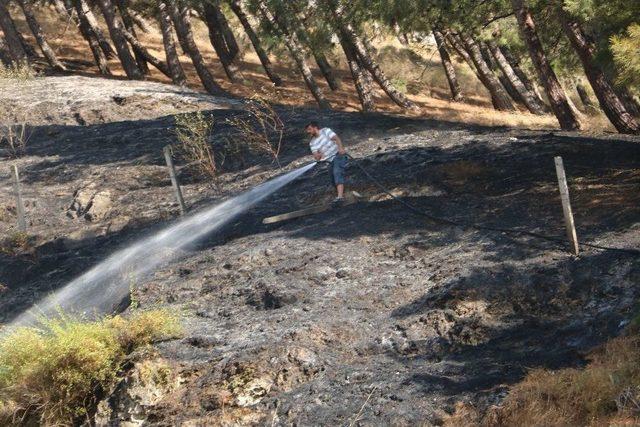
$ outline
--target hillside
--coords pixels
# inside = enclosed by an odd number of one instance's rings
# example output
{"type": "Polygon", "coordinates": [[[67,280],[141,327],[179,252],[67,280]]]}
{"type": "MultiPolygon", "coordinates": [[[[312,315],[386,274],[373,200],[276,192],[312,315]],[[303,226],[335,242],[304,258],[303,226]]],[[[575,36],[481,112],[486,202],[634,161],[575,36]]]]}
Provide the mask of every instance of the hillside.
{"type": "MultiPolygon", "coordinates": [[[[314,118],[338,131],[354,159],[347,169],[349,188],[365,196],[356,204],[280,224],[262,225],[261,219],[332,198],[322,164],[218,232],[207,237],[182,257],[134,285],[135,301],[124,313],[160,306],[180,315],[184,335],[132,354],[116,388],[107,392],[94,415],[97,423],[172,425],[441,425],[461,400],[483,409],[497,403],[532,368],[581,367],[589,350],[619,334],[634,316],[640,289],[640,262],[637,255],[583,246],[580,257],[571,256],[564,245],[552,241],[431,220],[416,214],[387,196],[361,171],[360,166],[406,203],[447,221],[539,233],[565,240],[553,156],[564,157],[580,241],[632,249],[640,246],[639,137],[569,133],[486,126],[378,113],[365,115],[347,111],[318,112],[310,107],[276,106],[287,129],[281,161],[286,171],[310,161],[303,125],[314,118]]],[[[2,165],[16,164],[21,171],[28,221],[27,236],[18,236],[9,167],[0,167],[0,234],[6,236],[0,256],[0,321],[6,323],[48,293],[55,290],[117,250],[178,220],[178,211],[162,155],[162,146],[176,143],[173,114],[202,109],[214,120],[214,141],[220,141],[229,130],[224,121],[243,112],[242,101],[217,98],[152,82],[126,82],[80,77],[42,77],[0,93],[0,104],[13,106],[1,119],[12,120],[25,106],[39,104],[23,116],[31,131],[26,155],[14,161],[4,157],[2,165]]],[[[250,156],[245,165],[228,164],[216,185],[196,177],[179,161],[180,177],[189,211],[197,212],[282,173],[267,159],[250,156]]]]}

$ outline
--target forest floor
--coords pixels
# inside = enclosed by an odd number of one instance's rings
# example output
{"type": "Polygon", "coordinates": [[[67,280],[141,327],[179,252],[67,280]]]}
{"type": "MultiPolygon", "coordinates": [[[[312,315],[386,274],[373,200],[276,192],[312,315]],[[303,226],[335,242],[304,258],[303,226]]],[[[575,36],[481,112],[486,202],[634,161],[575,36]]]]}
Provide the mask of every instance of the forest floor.
{"type": "MultiPolygon", "coordinates": [[[[194,247],[188,255],[135,285],[137,309],[161,306],[179,313],[185,329],[183,337],[161,343],[133,356],[122,383],[100,404],[96,420],[173,425],[271,424],[276,425],[440,425],[460,400],[482,408],[497,403],[530,368],[582,366],[586,352],[619,333],[633,316],[640,291],[640,259],[626,253],[584,248],[579,258],[569,254],[565,246],[545,240],[446,224],[415,215],[376,188],[357,166],[362,166],[405,202],[447,220],[537,232],[563,239],[564,233],[553,156],[564,157],[580,240],[631,249],[640,247],[640,138],[493,127],[422,118],[337,111],[320,113],[310,108],[283,106],[277,108],[287,127],[281,161],[287,171],[310,160],[302,125],[312,118],[338,131],[355,159],[348,168],[349,186],[366,196],[361,202],[319,215],[266,226],[261,219],[332,198],[325,170],[320,166],[194,247]]],[[[42,88],[51,88],[47,108],[29,110],[23,121],[31,123],[26,155],[11,161],[4,152],[0,174],[0,234],[5,237],[0,255],[0,321],[7,322],[29,306],[122,247],[179,219],[161,148],[175,141],[173,113],[204,108],[215,122],[214,141],[220,141],[229,130],[224,121],[243,111],[241,101],[220,99],[151,82],[135,82],[77,77],[42,77],[25,83],[19,93],[0,91],[0,106],[12,101],[13,111],[43,101],[42,88]],[[16,217],[8,165],[13,162],[21,169],[28,221],[28,235],[15,233],[16,217]],[[69,89],[84,88],[82,99],[69,89]]],[[[251,156],[245,165],[229,164],[215,184],[198,179],[181,167],[179,175],[190,211],[195,211],[237,194],[281,173],[269,160],[251,156]]]]}

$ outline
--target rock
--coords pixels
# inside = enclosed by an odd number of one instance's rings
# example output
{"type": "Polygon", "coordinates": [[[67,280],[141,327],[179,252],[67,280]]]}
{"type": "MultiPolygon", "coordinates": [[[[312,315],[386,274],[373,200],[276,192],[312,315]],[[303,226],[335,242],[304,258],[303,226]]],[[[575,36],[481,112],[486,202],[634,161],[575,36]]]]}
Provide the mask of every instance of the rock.
{"type": "Polygon", "coordinates": [[[253,379],[247,383],[240,389],[236,393],[235,400],[237,405],[243,407],[252,406],[258,404],[269,392],[273,384],[272,378],[266,377],[257,378],[253,379]]]}
{"type": "Polygon", "coordinates": [[[336,277],[340,279],[342,279],[350,277],[352,272],[351,269],[347,268],[340,268],[336,273],[336,277]]]}
{"type": "Polygon", "coordinates": [[[107,217],[111,211],[112,205],[112,193],[108,190],[97,190],[98,184],[93,181],[75,192],[74,199],[67,212],[67,216],[74,218],[83,218],[88,221],[99,221],[107,217]]]}
{"type": "Polygon", "coordinates": [[[154,407],[166,396],[180,387],[183,381],[170,366],[167,361],[160,359],[142,361],[134,364],[133,368],[128,372],[108,398],[99,403],[95,417],[96,424],[105,426],[117,424],[123,426],[138,426],[146,424],[148,409],[154,407]]]}

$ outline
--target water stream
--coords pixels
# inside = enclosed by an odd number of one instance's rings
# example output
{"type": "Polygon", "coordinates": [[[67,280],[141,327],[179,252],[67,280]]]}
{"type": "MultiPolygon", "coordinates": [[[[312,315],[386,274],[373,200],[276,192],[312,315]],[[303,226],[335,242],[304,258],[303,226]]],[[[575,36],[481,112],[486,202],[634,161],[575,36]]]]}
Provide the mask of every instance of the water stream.
{"type": "Polygon", "coordinates": [[[311,163],[261,184],[248,191],[202,211],[188,216],[148,237],[144,238],[113,254],[106,259],[53,293],[19,316],[12,322],[11,326],[30,324],[34,322],[38,316],[51,316],[60,310],[65,313],[86,314],[90,315],[109,313],[118,307],[130,294],[132,285],[138,285],[154,271],[186,254],[188,247],[204,237],[217,230],[273,193],[314,167],[316,163],[311,163]]]}

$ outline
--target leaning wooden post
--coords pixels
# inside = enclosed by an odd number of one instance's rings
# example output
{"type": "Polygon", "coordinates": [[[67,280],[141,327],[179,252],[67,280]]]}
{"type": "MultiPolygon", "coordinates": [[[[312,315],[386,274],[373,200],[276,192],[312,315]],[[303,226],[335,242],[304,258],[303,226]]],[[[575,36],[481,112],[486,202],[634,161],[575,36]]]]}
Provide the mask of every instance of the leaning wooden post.
{"type": "Polygon", "coordinates": [[[563,210],[567,236],[570,242],[572,251],[575,255],[579,255],[579,248],[576,230],[571,206],[567,181],[562,159],[560,156],[554,158],[557,175],[563,210]]]}
{"type": "Polygon", "coordinates": [[[175,167],[172,160],[171,147],[166,145],[163,150],[164,152],[164,156],[166,161],[175,195],[180,207],[181,215],[184,215],[186,212],[186,208],[177,177],[175,167]]]}
{"type": "Polygon", "coordinates": [[[18,224],[19,231],[26,232],[26,225],[25,210],[22,197],[20,185],[19,175],[17,166],[14,164],[12,167],[14,182],[14,190],[16,201],[16,205],[18,224]]]}

